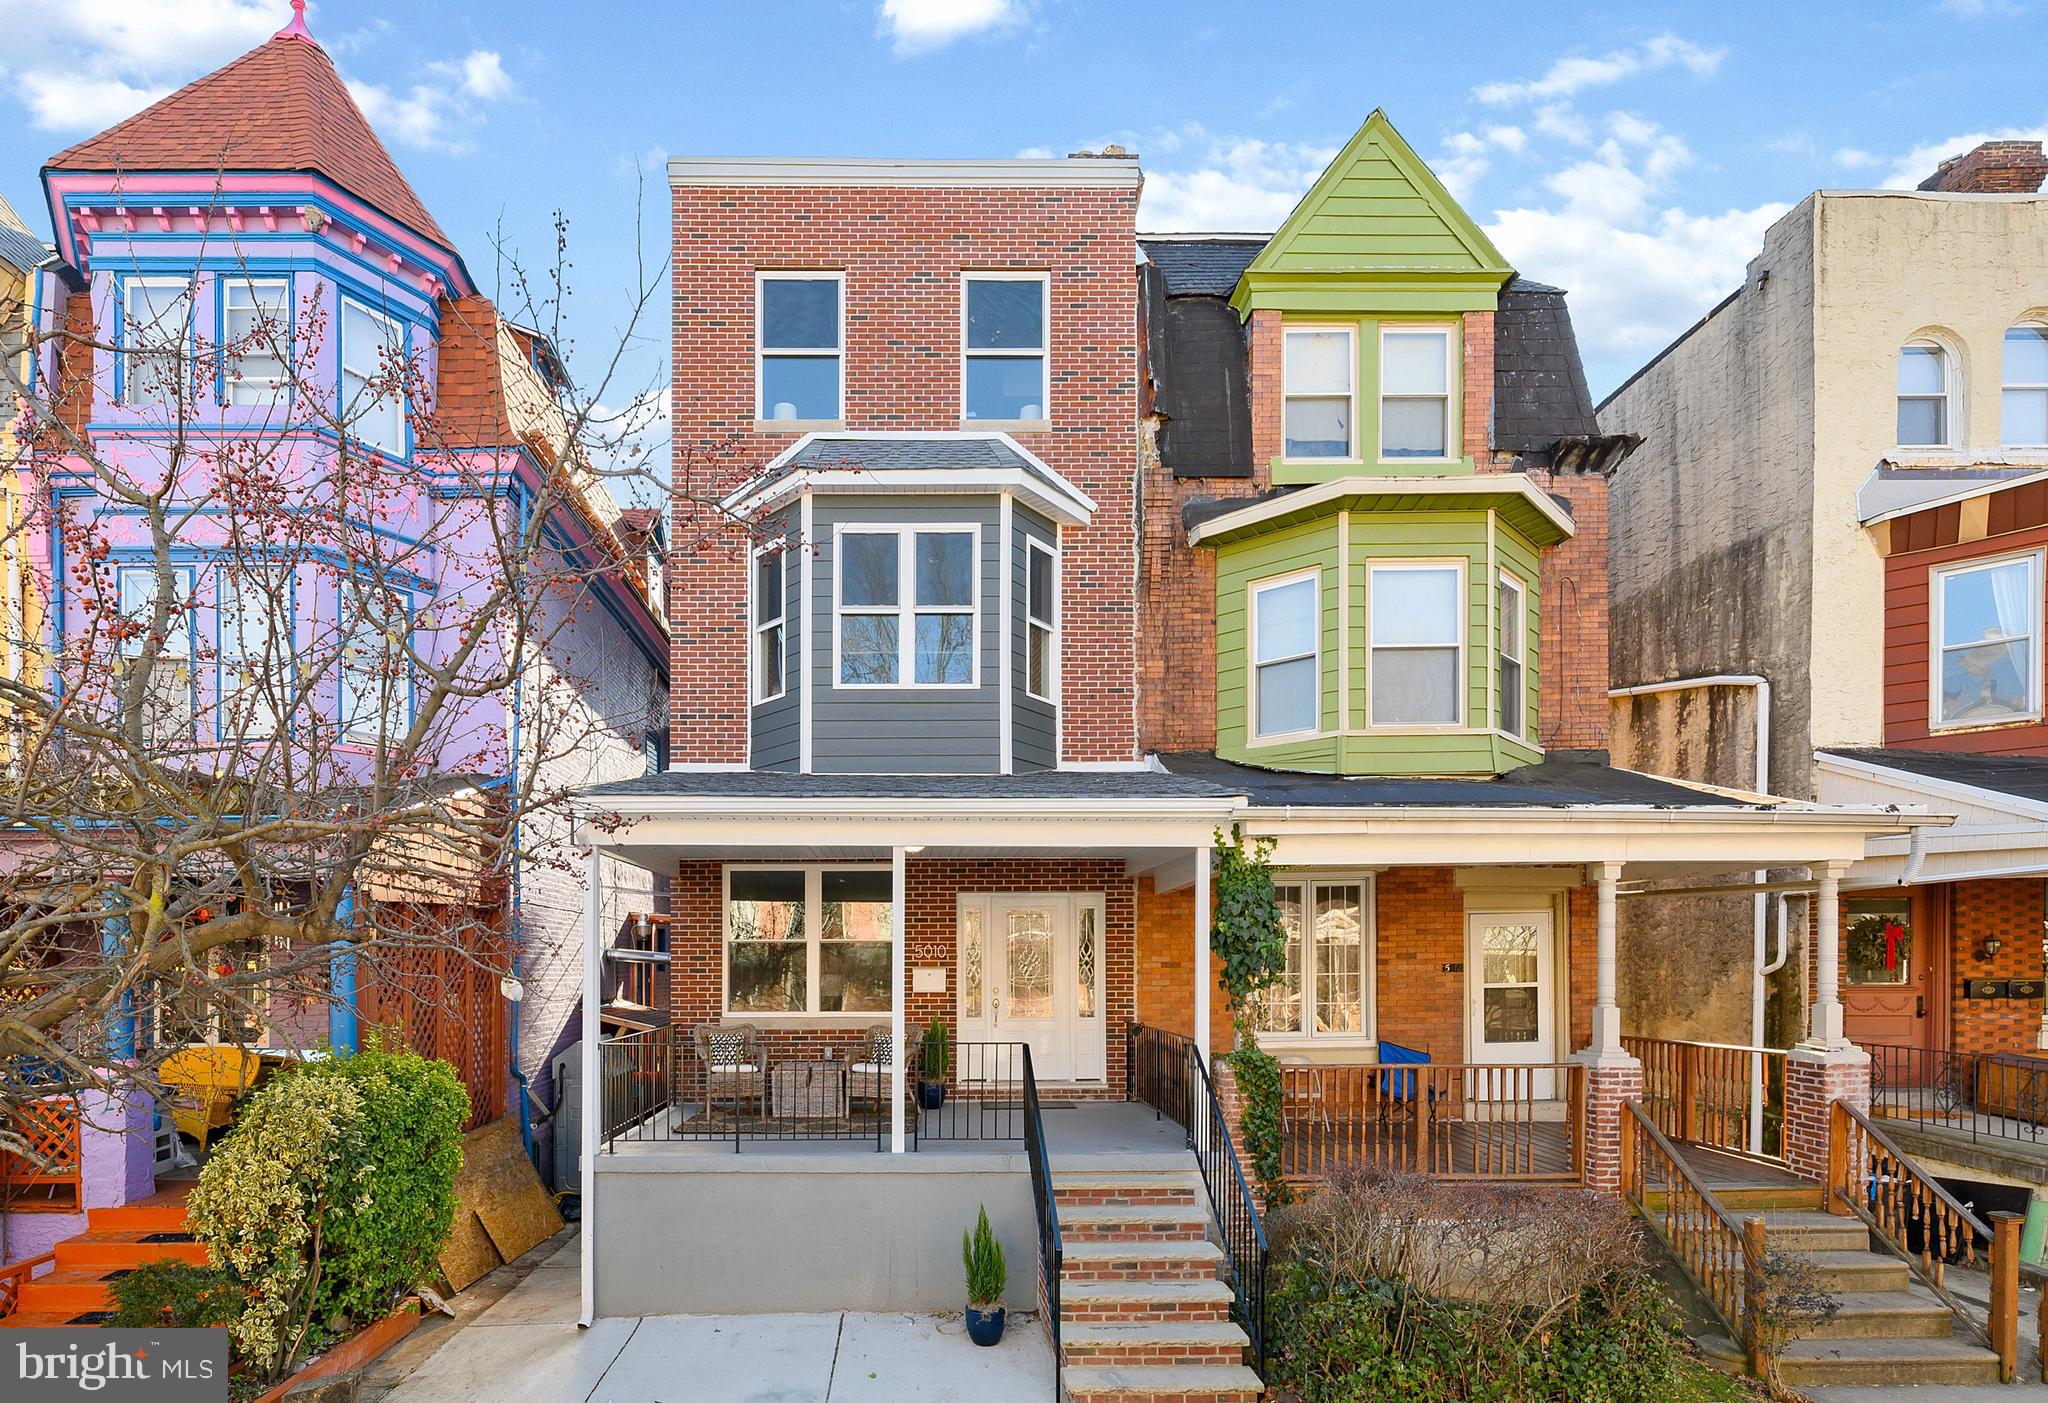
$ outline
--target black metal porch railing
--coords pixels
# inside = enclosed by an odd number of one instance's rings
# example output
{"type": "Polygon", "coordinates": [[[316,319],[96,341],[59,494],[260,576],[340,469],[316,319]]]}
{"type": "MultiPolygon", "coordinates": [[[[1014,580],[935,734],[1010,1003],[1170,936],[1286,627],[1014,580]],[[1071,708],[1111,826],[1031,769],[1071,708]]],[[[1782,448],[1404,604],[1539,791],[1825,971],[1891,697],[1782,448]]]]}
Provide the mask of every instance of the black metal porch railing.
{"type": "Polygon", "coordinates": [[[1039,1098],[1028,1045],[1018,1044],[1021,1055],[1021,1120],[1032,1183],[1038,1238],[1038,1269],[1043,1316],[1049,1332],[1055,1366],[1055,1401],[1063,1396],[1061,1369],[1061,1280],[1063,1269],[1063,1246],[1058,1218],[1056,1195],[1049,1164],[1039,1098]]]}
{"type": "Polygon", "coordinates": [[[608,1152],[619,1141],[668,1139],[666,1124],[673,1101],[673,1031],[665,1027],[605,1039],[599,1046],[600,1104],[602,1115],[598,1138],[608,1152]]]}
{"type": "Polygon", "coordinates": [[[1871,1058],[1871,1117],[1968,1134],[1972,1139],[2038,1145],[2048,1138],[2048,1058],[2013,1052],[1975,1053],[1860,1042],[1871,1058]]]}
{"type": "Polygon", "coordinates": [[[1266,1304],[1270,1249],[1258,1208],[1237,1154],[1207,1066],[1198,1047],[1188,1038],[1134,1024],[1130,1030],[1127,1057],[1127,1089],[1130,1099],[1152,1105],[1159,1114],[1181,1125],[1197,1160],[1215,1224],[1227,1258],[1235,1300],[1233,1313],[1250,1338],[1255,1369],[1263,1379],[1266,1372],[1266,1304]]]}
{"type": "Polygon", "coordinates": [[[1025,1085],[1029,1062],[1027,1045],[1020,1042],[971,1042],[950,1045],[946,1076],[931,1079],[945,1084],[945,1094],[936,1108],[925,1101],[923,1089],[928,1077],[925,1049],[914,1044],[907,1074],[909,1091],[915,1111],[908,1119],[915,1143],[962,1141],[1003,1141],[1027,1139],[1025,1085]]]}

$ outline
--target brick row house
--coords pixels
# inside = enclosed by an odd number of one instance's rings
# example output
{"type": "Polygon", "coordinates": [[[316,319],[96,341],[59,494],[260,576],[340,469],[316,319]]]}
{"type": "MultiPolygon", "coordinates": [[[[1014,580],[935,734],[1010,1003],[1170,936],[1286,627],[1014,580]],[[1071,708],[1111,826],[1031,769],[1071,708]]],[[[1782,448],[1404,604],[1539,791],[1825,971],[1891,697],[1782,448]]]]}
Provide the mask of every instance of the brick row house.
{"type": "MultiPolygon", "coordinates": [[[[671,524],[672,760],[665,772],[591,790],[593,850],[668,877],[669,1027],[588,1048],[586,1313],[956,1305],[955,1234],[983,1203],[1010,1246],[1012,1304],[1047,1304],[1070,1391],[1243,1398],[1247,1338],[1217,1310],[1184,1340],[1133,1277],[1208,1271],[1194,1241],[1152,1254],[1109,1240],[1133,1178],[1206,1166],[1199,1218],[1235,1193],[1206,1106],[1235,1107],[1231,1023],[1208,950],[1215,835],[1272,841],[1288,970],[1249,1016],[1283,1068],[1288,1174],[1305,1180],[1361,1156],[1448,1176],[1619,1185],[1623,1103],[1644,1094],[1617,1000],[1616,915],[1645,885],[1801,863],[1823,871],[1822,906],[1871,833],[1905,832],[1911,817],[1652,778],[1607,763],[1607,479],[1634,444],[1595,422],[1561,291],[1520,279],[1387,120],[1375,112],[1272,236],[1140,236],[1138,162],[1121,153],[994,161],[679,159],[672,163],[677,511],[671,524]],[[1063,1276],[1040,1254],[1050,1205],[1068,1235],[1063,1276]],[[948,1075],[930,1077],[932,1025],[949,1034],[948,1075]]],[[[1829,1040],[1790,1088],[1780,1162],[1825,1157],[1829,1040]]],[[[592,945],[588,1022],[627,975],[592,945]]]]}
{"type": "Polygon", "coordinates": [[[1874,840],[1870,855],[1846,870],[1837,933],[1810,942],[1812,871],[1768,871],[1764,894],[1699,898],[1689,952],[1626,938],[1623,977],[1644,1034],[1781,1045],[1799,1037],[1829,945],[1844,976],[1842,1034],[1871,1055],[1875,1105],[1898,1116],[1897,1133],[1981,1200],[2022,1206],[2048,1175],[2038,1136],[2048,1089],[2043,992],[2048,848],[2048,730],[2043,723],[2044,542],[2048,542],[2048,202],[2040,143],[1996,141],[1949,160],[1915,191],[1817,191],[1772,226],[1741,287],[1601,406],[1602,424],[1644,441],[1616,483],[1612,582],[1616,750],[1639,769],[1838,803],[1906,805],[1953,817],[1952,826],[1874,840]]]}

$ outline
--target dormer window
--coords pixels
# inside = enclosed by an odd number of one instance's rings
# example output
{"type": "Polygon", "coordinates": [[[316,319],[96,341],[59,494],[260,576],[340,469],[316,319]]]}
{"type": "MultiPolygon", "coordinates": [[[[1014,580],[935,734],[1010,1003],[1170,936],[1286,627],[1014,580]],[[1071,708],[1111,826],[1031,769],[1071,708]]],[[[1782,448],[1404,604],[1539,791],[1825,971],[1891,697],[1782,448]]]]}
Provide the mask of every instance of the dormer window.
{"type": "Polygon", "coordinates": [[[1452,338],[1448,328],[1388,325],[1381,329],[1380,455],[1383,460],[1408,459],[1441,460],[1450,458],[1450,365],[1452,338]]]}
{"type": "Polygon", "coordinates": [[[790,423],[837,421],[842,415],[843,274],[827,272],[764,272],[759,274],[757,292],[757,415],[760,420],[790,423]]]}
{"type": "Polygon", "coordinates": [[[1947,447],[1950,443],[1950,414],[1949,409],[1951,366],[1947,352],[1939,343],[1925,339],[1910,342],[1901,348],[1897,370],[1897,444],[1902,447],[1947,447]]]}
{"type": "Polygon", "coordinates": [[[976,660],[978,531],[975,527],[911,528],[843,527],[836,538],[836,680],[839,687],[969,688],[976,685],[976,660]]]}
{"type": "Polygon", "coordinates": [[[344,431],[352,438],[391,457],[403,457],[406,450],[406,396],[403,385],[407,345],[402,327],[394,318],[345,297],[341,303],[340,384],[340,417],[344,431]]]}
{"type": "Polygon", "coordinates": [[[1353,438],[1355,420],[1354,329],[1345,327],[1287,328],[1283,345],[1284,457],[1295,460],[1330,459],[1342,460],[1355,457],[1353,438]]]}

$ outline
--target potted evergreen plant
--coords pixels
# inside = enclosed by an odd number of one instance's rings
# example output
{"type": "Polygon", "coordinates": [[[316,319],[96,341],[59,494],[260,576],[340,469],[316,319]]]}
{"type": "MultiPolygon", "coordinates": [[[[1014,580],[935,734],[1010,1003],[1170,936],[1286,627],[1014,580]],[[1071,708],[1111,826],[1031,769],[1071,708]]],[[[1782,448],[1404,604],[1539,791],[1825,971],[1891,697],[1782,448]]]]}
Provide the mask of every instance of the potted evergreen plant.
{"type": "Polygon", "coordinates": [[[963,1257],[967,1285],[966,1326],[970,1339],[978,1346],[989,1347],[998,1343],[1004,1331],[1005,1313],[1002,1302],[1007,1280],[1003,1249],[992,1231],[984,1206],[979,1210],[977,1224],[971,1233],[963,1234],[963,1257]]]}
{"type": "Polygon", "coordinates": [[[948,1028],[941,1020],[933,1019],[928,1023],[923,1036],[917,1094],[920,1107],[928,1111],[936,1111],[943,1105],[951,1062],[951,1051],[948,1028]]]}

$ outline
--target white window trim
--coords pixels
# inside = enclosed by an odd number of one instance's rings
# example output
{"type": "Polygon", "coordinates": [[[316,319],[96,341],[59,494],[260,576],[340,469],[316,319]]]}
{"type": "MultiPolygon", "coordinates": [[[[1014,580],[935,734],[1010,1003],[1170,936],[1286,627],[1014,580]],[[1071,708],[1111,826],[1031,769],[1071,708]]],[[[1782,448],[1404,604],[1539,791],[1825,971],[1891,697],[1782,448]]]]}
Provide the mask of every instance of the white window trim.
{"type": "MultiPolygon", "coordinates": [[[[2006,346],[2003,335],[2001,341],[2001,407],[2000,434],[2002,447],[2033,452],[2048,452],[2048,442],[2034,443],[2004,442],[2003,397],[2010,391],[2036,392],[2048,399],[2048,383],[2014,382],[2007,379],[2005,373],[2006,346]]],[[[2016,330],[2028,329],[2048,333],[2048,324],[2037,318],[2022,318],[2007,328],[2005,336],[2016,330]]]]}
{"type": "MultiPolygon", "coordinates": [[[[721,878],[720,939],[720,1017],[727,1020],[801,1026],[854,1024],[862,1025],[890,1019],[889,1009],[867,1012],[819,1012],[823,913],[822,908],[822,875],[828,871],[891,871],[888,863],[849,861],[817,863],[775,862],[725,863],[721,878]],[[801,1011],[733,1011],[730,1005],[732,874],[747,871],[802,872],[804,879],[804,933],[806,973],[806,1008],[801,1011]]],[[[892,943],[904,939],[904,913],[891,909],[892,943]]]]}
{"type": "MultiPolygon", "coordinates": [[[[1282,387],[1280,437],[1282,462],[1317,465],[1362,463],[1358,407],[1360,398],[1358,354],[1359,327],[1352,323],[1287,322],[1283,325],[1281,351],[1282,387]],[[1342,457],[1294,457],[1287,452],[1286,411],[1288,401],[1295,396],[1286,383],[1287,337],[1297,333],[1339,333],[1346,338],[1349,349],[1349,384],[1347,426],[1349,437],[1346,455],[1342,457]]],[[[1330,395],[1305,391],[1298,397],[1312,399],[1335,398],[1330,395]]]]}
{"type": "Polygon", "coordinates": [[[1899,401],[1940,399],[1943,436],[1938,442],[1922,444],[1894,444],[1903,453],[1937,453],[1953,450],[1960,440],[1957,410],[1962,401],[1960,390],[1960,360],[1954,349],[1944,340],[1931,335],[1917,335],[1901,343],[1894,364],[1893,437],[1897,436],[1899,401]],[[1941,367],[1943,388],[1940,396],[1900,394],[1897,389],[1897,368],[1908,348],[1925,348],[1934,350],[1941,367]]]}
{"type": "Polygon", "coordinates": [[[1365,563],[1365,597],[1366,665],[1365,688],[1366,722],[1368,731],[1380,735],[1449,733],[1469,729],[1470,660],[1469,656],[1470,608],[1469,562],[1465,557],[1403,558],[1369,558],[1365,563]],[[1376,572],[1435,570],[1454,569],[1457,577],[1456,699],[1458,715],[1447,723],[1377,723],[1372,714],[1372,668],[1375,654],[1382,649],[1393,651],[1440,650],[1449,644],[1381,644],[1373,637],[1373,585],[1376,572]]]}
{"type": "MultiPolygon", "coordinates": [[[[194,600],[197,587],[197,565],[172,564],[174,587],[183,601],[171,610],[164,647],[153,666],[157,668],[181,666],[185,669],[183,717],[186,735],[174,739],[166,738],[167,743],[187,744],[196,729],[198,674],[196,652],[200,642],[194,600]],[[184,651],[174,650],[179,632],[183,632],[184,651]],[[185,615],[181,625],[175,617],[180,610],[185,615]]],[[[115,572],[115,600],[126,614],[127,580],[140,577],[145,583],[141,593],[143,607],[153,610],[156,597],[156,566],[152,562],[117,565],[115,572]]],[[[139,658],[148,641],[146,633],[123,641],[119,652],[122,658],[139,658]]]]}
{"type": "MultiPolygon", "coordinates": [[[[2048,608],[2044,608],[2044,551],[2036,550],[1929,568],[1930,646],[1929,705],[1929,733],[1963,732],[2035,723],[2043,719],[2042,695],[2043,631],[2048,622],[2048,608]],[[2026,676],[2029,692],[2027,712],[2001,718],[1948,721],[1942,717],[1944,694],[1942,682],[1943,660],[1951,645],[1945,644],[1945,589],[1950,578],[2021,562],[2028,563],[2032,578],[2029,654],[2026,676]]],[[[1983,644],[1953,645],[1959,649],[1983,644]]]]}
{"type": "Polygon", "coordinates": [[[824,269],[757,270],[754,311],[754,370],[753,417],[758,424],[790,431],[809,430],[824,426],[836,427],[844,422],[846,407],[845,345],[846,341],[846,292],[844,271],[824,269]],[[789,347],[765,348],[765,285],[777,281],[830,281],[836,283],[837,344],[830,347],[805,348],[789,347]],[[780,420],[769,417],[764,400],[764,364],[766,359],[791,357],[816,358],[828,355],[836,362],[838,415],[829,418],[780,420]]]}
{"type": "Polygon", "coordinates": [[[1370,871],[1327,871],[1316,869],[1277,870],[1273,876],[1274,886],[1305,886],[1303,934],[1303,1030],[1299,1032],[1258,1032],[1259,1045],[1278,1047],[1348,1047],[1377,1045],[1376,969],[1377,941],[1375,875],[1370,871]],[[1357,1033],[1319,1033],[1315,1032],[1315,982],[1317,967],[1314,913],[1314,889],[1318,886],[1358,885],[1361,889],[1361,1031],[1357,1033]]]}
{"type": "Polygon", "coordinates": [[[1042,429],[1051,423],[1052,338],[1051,275],[1046,271],[964,270],[959,277],[959,416],[962,424],[979,429],[999,429],[1012,424],[1042,429]],[[968,341],[969,299],[971,282],[1035,282],[1041,286],[1042,342],[1038,348],[969,349],[968,341]],[[968,367],[970,359],[1040,359],[1042,371],[1039,418],[1014,420],[970,418],[968,402],[968,367]]]}
{"type": "MultiPolygon", "coordinates": [[[[1519,670],[1522,683],[1517,696],[1519,725],[1511,730],[1502,723],[1499,727],[1502,733],[1516,739],[1526,738],[1529,726],[1527,646],[1528,638],[1528,597],[1526,584],[1510,571],[1500,570],[1498,577],[1499,586],[1514,593],[1516,615],[1519,625],[1516,632],[1520,645],[1519,652],[1510,653],[1506,647],[1506,609],[1502,608],[1496,623],[1498,634],[1498,656],[1514,662],[1519,670]]],[[[1506,697],[1504,691],[1495,703],[1504,710],[1506,697]]]]}
{"type": "Polygon", "coordinates": [[[287,709],[286,715],[268,714],[269,726],[264,725],[266,708],[260,699],[250,713],[244,733],[247,737],[271,736],[287,728],[287,716],[296,698],[296,650],[290,633],[295,623],[295,571],[288,563],[244,563],[224,561],[217,565],[214,584],[215,606],[215,684],[216,734],[225,740],[229,733],[228,707],[243,693],[240,682],[230,684],[230,674],[246,661],[277,669],[276,681],[281,687],[280,703],[287,709]],[[228,586],[229,577],[253,577],[274,576],[282,586],[282,602],[277,611],[286,635],[280,647],[274,639],[264,653],[254,657],[229,648],[229,615],[227,590],[232,588],[237,605],[244,601],[238,586],[228,586]]]}
{"type": "Polygon", "coordinates": [[[884,691],[972,691],[981,688],[982,536],[979,523],[937,522],[929,523],[848,523],[833,526],[833,606],[831,686],[835,690],[884,691]],[[969,534],[972,541],[972,602],[967,606],[918,606],[915,601],[915,552],[908,540],[898,540],[898,600],[895,606],[844,606],[842,599],[844,578],[842,540],[848,535],[891,534],[910,538],[917,534],[969,534]],[[920,613],[968,614],[971,620],[970,638],[971,654],[969,680],[961,683],[915,682],[915,618],[920,613]],[[895,682],[847,682],[841,671],[842,617],[849,612],[858,615],[894,615],[898,620],[898,676],[895,682]]]}
{"type": "MultiPolygon", "coordinates": [[[[342,579],[336,593],[339,654],[336,659],[336,726],[342,745],[373,746],[388,742],[402,742],[413,722],[414,683],[409,662],[411,642],[416,626],[416,602],[411,591],[393,585],[350,578],[342,579]],[[368,626],[372,622],[360,599],[352,606],[347,595],[381,588],[403,613],[403,630],[395,640],[387,633],[380,635],[380,649],[387,647],[406,658],[406,676],[393,684],[393,696],[401,708],[395,724],[384,726],[382,714],[373,715],[370,727],[359,729],[349,724],[347,686],[352,670],[348,655],[356,636],[352,629],[368,626]]],[[[382,678],[371,675],[372,688],[381,690],[382,678]]]]}
{"type": "Polygon", "coordinates": [[[292,393],[290,368],[294,345],[292,278],[288,275],[240,275],[221,278],[217,284],[221,290],[221,330],[224,344],[235,341],[228,326],[232,317],[240,309],[236,304],[237,291],[253,303],[247,310],[255,313],[254,290],[260,287],[277,288],[282,294],[282,324],[275,333],[281,372],[275,376],[245,374],[240,369],[241,354],[223,357],[221,390],[223,402],[245,408],[267,408],[287,404],[292,393]],[[270,387],[271,395],[254,400],[236,400],[233,396],[237,385],[270,387]]]}
{"type": "Polygon", "coordinates": [[[759,616],[759,574],[762,557],[772,555],[784,561],[785,546],[780,540],[756,547],[750,554],[748,582],[748,617],[750,625],[749,674],[749,692],[753,705],[759,706],[786,697],[789,683],[787,618],[789,587],[786,564],[779,566],[782,572],[781,607],[775,617],[764,621],[759,616]],[[760,667],[762,635],[771,629],[782,630],[781,650],[783,657],[778,672],[781,684],[772,694],[760,691],[760,667]]]}
{"type": "MultiPolygon", "coordinates": [[[[409,324],[363,300],[343,295],[343,312],[336,327],[338,344],[337,415],[348,437],[390,458],[401,459],[409,457],[411,430],[409,407],[403,395],[397,396],[397,446],[393,447],[367,437],[358,431],[363,419],[350,420],[351,400],[347,387],[348,377],[354,376],[368,383],[383,373],[383,367],[378,364],[366,370],[350,361],[351,349],[346,332],[346,309],[351,308],[383,324],[390,342],[398,347],[401,356],[410,356],[409,324]]],[[[373,410],[385,402],[384,396],[372,400],[367,410],[373,410]]],[[[353,410],[360,416],[366,416],[366,406],[356,405],[353,410]]]]}
{"type": "Polygon", "coordinates": [[[1061,689],[1060,658],[1060,608],[1062,555],[1058,549],[1032,536],[1026,536],[1024,593],[1025,597],[1025,640],[1024,673],[1026,696],[1053,705],[1058,705],[1061,689]],[[1030,599],[1033,552],[1043,553],[1050,559],[1049,579],[1052,596],[1048,620],[1042,623],[1033,616],[1030,599]],[[1047,634],[1047,668],[1048,692],[1042,693],[1031,689],[1030,644],[1034,630],[1041,629],[1047,634]]]}
{"type": "Polygon", "coordinates": [[[169,291],[175,304],[182,301],[185,333],[180,339],[178,374],[182,378],[188,374],[196,319],[196,292],[190,279],[172,276],[139,275],[122,277],[120,281],[121,315],[120,343],[124,354],[120,402],[125,407],[159,406],[170,402],[154,397],[138,399],[135,390],[137,357],[151,354],[132,346],[129,329],[133,323],[132,300],[136,292],[169,291]]]}
{"type": "Polygon", "coordinates": [[[1379,384],[1377,388],[1376,428],[1378,461],[1399,464],[1440,464],[1462,461],[1462,441],[1457,427],[1459,377],[1457,328],[1450,323],[1382,322],[1379,328],[1379,384]],[[1385,351],[1388,339],[1405,335],[1442,335],[1445,349],[1445,389],[1442,395],[1390,394],[1385,387],[1387,359],[1385,351]],[[1388,457],[1385,444],[1386,405],[1389,400],[1442,400],[1445,453],[1437,457],[1388,457]]]}
{"type": "Polygon", "coordinates": [[[1247,673],[1245,727],[1248,747],[1275,744],[1326,735],[1322,724],[1321,663],[1322,620],[1321,605],[1322,566],[1318,565],[1248,582],[1246,598],[1247,673]],[[1309,728],[1280,732],[1259,731],[1259,672],[1261,667],[1298,661],[1304,658],[1315,659],[1315,721],[1309,728]],[[1270,658],[1261,658],[1258,636],[1258,604],[1262,592],[1305,582],[1311,583],[1312,603],[1311,651],[1270,658]]]}

